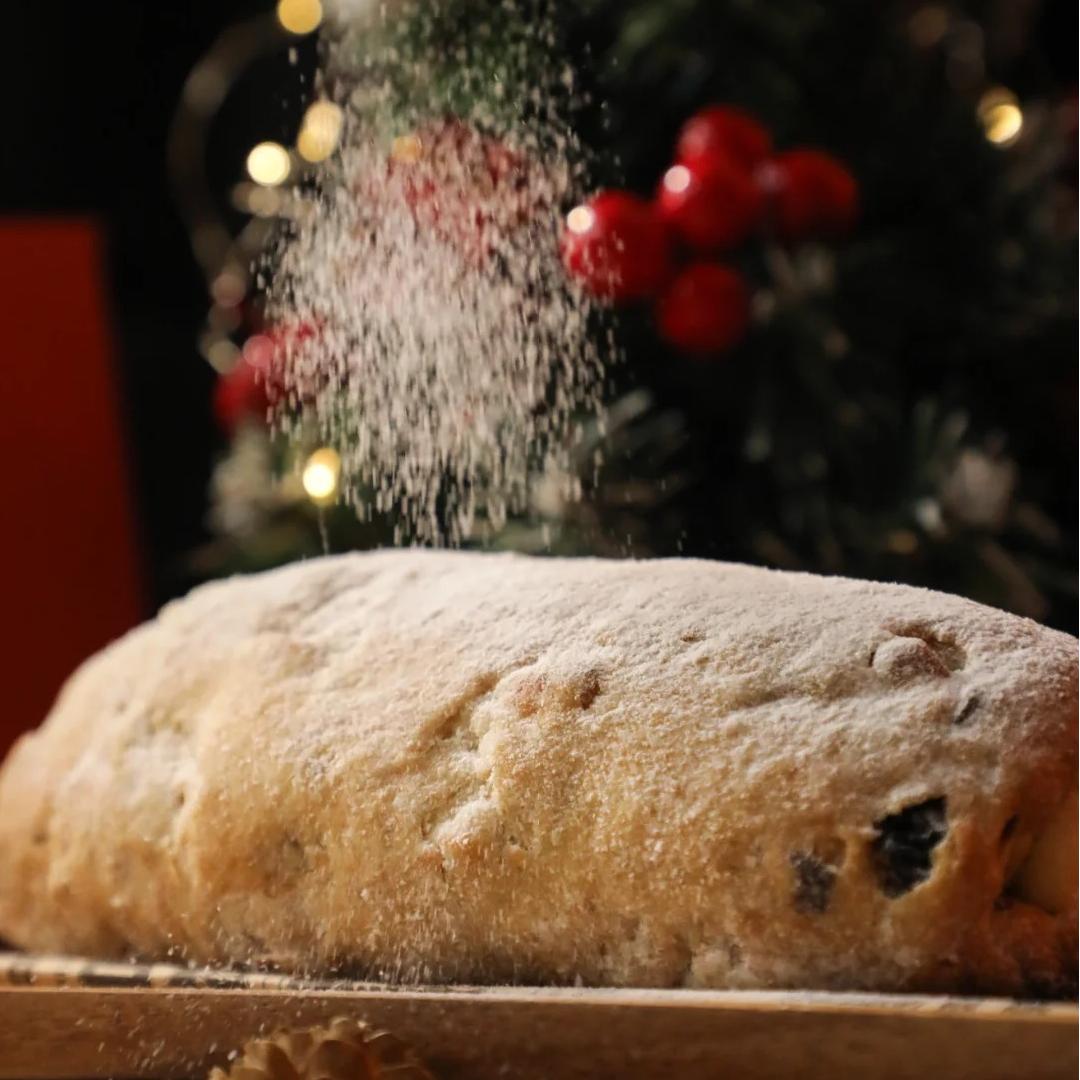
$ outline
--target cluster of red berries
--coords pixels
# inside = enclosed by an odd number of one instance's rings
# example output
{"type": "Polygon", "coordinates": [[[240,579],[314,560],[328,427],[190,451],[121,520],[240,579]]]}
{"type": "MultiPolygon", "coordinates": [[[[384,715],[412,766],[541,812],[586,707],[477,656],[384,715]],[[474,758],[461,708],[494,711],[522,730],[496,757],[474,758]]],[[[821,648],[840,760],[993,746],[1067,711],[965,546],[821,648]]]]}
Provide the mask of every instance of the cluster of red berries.
{"type": "Polygon", "coordinates": [[[658,333],[671,344],[692,354],[710,354],[732,347],[744,336],[750,317],[750,292],[740,272],[715,259],[760,234],[789,244],[814,237],[838,237],[853,226],[858,210],[858,185],[849,170],[833,157],[815,148],[774,152],[771,135],[755,118],[733,107],[717,106],[703,110],[687,121],[678,140],[675,163],[666,171],[654,200],[648,201],[621,190],[602,191],[568,215],[562,243],[563,261],[569,273],[593,295],[614,302],[654,300],[658,333]]]}
{"type": "Polygon", "coordinates": [[[213,407],[215,418],[221,430],[231,437],[243,420],[265,422],[271,409],[285,394],[280,370],[286,354],[317,334],[314,324],[300,321],[263,327],[247,338],[232,368],[218,378],[214,388],[213,407]]]}

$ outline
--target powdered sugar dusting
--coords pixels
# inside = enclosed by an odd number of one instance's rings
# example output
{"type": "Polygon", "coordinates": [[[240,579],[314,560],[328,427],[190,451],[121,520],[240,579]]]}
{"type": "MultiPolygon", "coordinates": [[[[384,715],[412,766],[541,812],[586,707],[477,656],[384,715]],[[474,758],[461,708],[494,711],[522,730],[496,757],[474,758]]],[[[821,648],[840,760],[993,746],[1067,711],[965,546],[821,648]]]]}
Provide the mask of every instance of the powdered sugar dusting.
{"type": "MultiPolygon", "coordinates": [[[[267,305],[274,320],[308,328],[286,340],[278,425],[293,436],[314,416],[321,438],[343,457],[342,494],[364,518],[374,512],[396,512],[401,538],[453,542],[500,528],[509,514],[526,508],[530,474],[563,475],[581,414],[599,412],[599,387],[612,348],[594,340],[590,304],[564,275],[558,253],[559,221],[584,186],[582,156],[567,117],[573,97],[573,76],[551,64],[535,70],[551,28],[542,20],[499,25],[500,38],[472,72],[471,45],[485,38],[484,27],[469,26],[456,89],[442,87],[431,71],[446,42],[402,52],[389,24],[386,49],[357,69],[358,41],[348,32],[328,45],[326,86],[348,111],[343,144],[279,256],[267,305]],[[496,79],[496,93],[461,94],[461,84],[496,79]],[[431,87],[420,103],[412,101],[402,85],[431,87]]],[[[385,17],[425,22],[419,8],[385,17]]]]}
{"type": "Polygon", "coordinates": [[[1027,844],[1076,782],[1076,640],[960,599],[919,590],[687,560],[638,562],[388,550],[313,561],[202,588],[82,667],[38,737],[24,742],[0,776],[0,931],[19,946],[106,955],[173,956],[414,981],[713,987],[944,988],[980,985],[1011,993],[1066,978],[1068,911],[1032,936],[1023,905],[998,904],[1010,843],[1027,844]],[[911,919],[912,902],[951,917],[911,919]]]}

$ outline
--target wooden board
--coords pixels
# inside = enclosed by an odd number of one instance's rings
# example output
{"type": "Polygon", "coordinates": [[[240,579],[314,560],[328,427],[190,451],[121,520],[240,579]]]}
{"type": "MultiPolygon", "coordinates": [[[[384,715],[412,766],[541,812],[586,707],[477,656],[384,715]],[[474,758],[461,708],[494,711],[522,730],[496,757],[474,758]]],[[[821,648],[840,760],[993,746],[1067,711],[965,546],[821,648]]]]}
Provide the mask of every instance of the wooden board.
{"type": "Polygon", "coordinates": [[[849,1080],[1072,1080],[1077,1074],[1077,1010],[1074,1005],[1024,1003],[996,1000],[835,994],[508,988],[323,990],[0,986],[0,1078],[27,1080],[121,1077],[200,1077],[250,1037],[282,1028],[295,1029],[347,1015],[390,1030],[419,1050],[438,1076],[447,1080],[571,1080],[610,1077],[676,1080],[849,1080]]]}

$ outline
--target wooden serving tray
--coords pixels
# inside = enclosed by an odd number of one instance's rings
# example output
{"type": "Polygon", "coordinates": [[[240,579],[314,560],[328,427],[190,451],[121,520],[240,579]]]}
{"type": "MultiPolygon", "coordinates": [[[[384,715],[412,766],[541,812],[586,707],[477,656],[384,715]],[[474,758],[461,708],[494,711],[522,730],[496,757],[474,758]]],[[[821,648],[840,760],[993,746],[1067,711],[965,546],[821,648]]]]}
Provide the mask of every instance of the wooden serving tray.
{"type": "Polygon", "coordinates": [[[353,983],[307,983],[278,976],[103,965],[0,955],[0,1078],[26,1080],[73,1078],[201,1078],[250,1038],[281,1029],[296,1030],[346,1015],[389,1030],[413,1046],[441,1080],[564,1080],[599,1077],[678,1080],[825,1080],[1073,1080],[1078,1071],[1076,1004],[1016,1002],[1011,1000],[858,994],[569,989],[510,987],[397,988],[353,983]]]}

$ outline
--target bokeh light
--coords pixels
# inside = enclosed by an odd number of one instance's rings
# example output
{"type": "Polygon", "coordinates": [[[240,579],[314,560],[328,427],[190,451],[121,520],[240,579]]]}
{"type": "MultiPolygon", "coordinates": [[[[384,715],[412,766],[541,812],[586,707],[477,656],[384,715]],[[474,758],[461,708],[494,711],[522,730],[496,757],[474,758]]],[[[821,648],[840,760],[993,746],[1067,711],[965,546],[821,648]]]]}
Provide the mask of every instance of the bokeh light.
{"type": "Polygon", "coordinates": [[[676,194],[684,193],[689,187],[692,179],[689,169],[684,165],[679,164],[672,167],[665,173],[663,180],[663,186],[669,191],[676,194]]]}
{"type": "Polygon", "coordinates": [[[311,500],[321,505],[333,500],[337,493],[341,467],[340,457],[333,448],[324,447],[313,452],[306,461],[302,474],[302,483],[305,491],[311,500]]]}
{"type": "Polygon", "coordinates": [[[277,6],[277,18],[284,29],[295,35],[305,35],[317,29],[323,19],[323,8],[320,0],[280,0],[277,6]]]}
{"type": "Polygon", "coordinates": [[[396,162],[402,164],[412,164],[420,160],[423,155],[423,144],[419,136],[415,134],[408,134],[394,138],[391,148],[391,158],[396,162]]]}
{"type": "Polygon", "coordinates": [[[995,87],[983,94],[977,108],[977,113],[987,139],[996,146],[1007,147],[1015,143],[1021,134],[1024,120],[1022,111],[1013,93],[1004,87],[995,87]]]}
{"type": "Polygon", "coordinates": [[[332,101],[322,100],[314,103],[307,109],[297,139],[297,150],[306,161],[314,163],[324,161],[332,155],[338,144],[342,129],[344,117],[342,109],[332,101]]]}
{"type": "Polygon", "coordinates": [[[595,212],[589,207],[581,205],[571,210],[567,216],[567,227],[570,232],[580,235],[589,231],[594,225],[596,218],[595,212]]]}
{"type": "Polygon", "coordinates": [[[252,180],[261,185],[269,187],[281,184],[288,178],[291,168],[291,162],[289,154],[285,147],[275,142],[267,141],[258,144],[249,152],[246,163],[248,173],[252,180]]]}
{"type": "Polygon", "coordinates": [[[257,333],[251,335],[245,342],[243,346],[243,358],[251,366],[264,372],[269,372],[274,363],[277,347],[273,338],[267,334],[257,333]]]}

